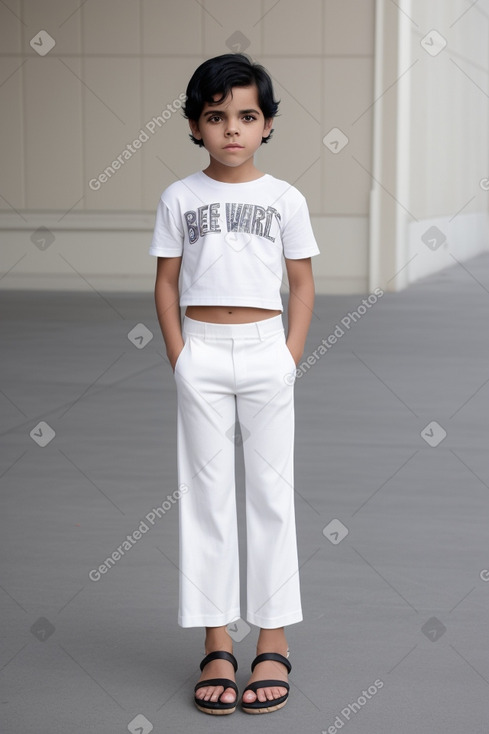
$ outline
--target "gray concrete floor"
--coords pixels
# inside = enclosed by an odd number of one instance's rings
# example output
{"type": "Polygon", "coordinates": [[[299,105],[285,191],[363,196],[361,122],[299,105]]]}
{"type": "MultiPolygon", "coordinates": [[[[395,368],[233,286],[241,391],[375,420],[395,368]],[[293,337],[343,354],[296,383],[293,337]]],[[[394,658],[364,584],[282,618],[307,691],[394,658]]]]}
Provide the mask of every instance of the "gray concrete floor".
{"type": "MultiPolygon", "coordinates": [[[[346,329],[345,322],[362,301],[362,296],[319,296],[304,357],[332,334],[344,334],[297,381],[296,502],[305,622],[287,628],[292,666],[290,703],[277,714],[251,718],[238,710],[232,717],[207,717],[192,706],[192,692],[203,650],[202,631],[177,626],[177,507],[167,500],[165,514],[136,541],[132,533],[176,489],[175,386],[155,317],[152,294],[5,291],[2,296],[0,413],[2,450],[0,472],[2,570],[1,729],[6,734],[150,732],[150,721],[155,732],[307,732],[473,734],[489,732],[488,580],[489,471],[487,446],[489,403],[489,256],[482,256],[431,277],[398,294],[385,294],[346,329]],[[129,535],[134,543],[99,581],[88,577],[129,535]],[[148,343],[140,323],[155,335],[148,343]],[[135,328],[135,345],[127,336],[135,328]]],[[[246,681],[258,630],[240,623],[234,632],[240,690],[246,681]]],[[[240,528],[243,523],[242,462],[237,463],[240,528]]]]}

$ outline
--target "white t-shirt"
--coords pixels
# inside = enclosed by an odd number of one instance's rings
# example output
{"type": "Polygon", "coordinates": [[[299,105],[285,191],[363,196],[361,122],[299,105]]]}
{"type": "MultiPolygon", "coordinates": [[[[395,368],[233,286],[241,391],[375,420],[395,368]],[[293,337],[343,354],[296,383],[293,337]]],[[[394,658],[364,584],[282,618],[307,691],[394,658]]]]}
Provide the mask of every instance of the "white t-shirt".
{"type": "Polygon", "coordinates": [[[158,205],[150,255],[166,257],[182,257],[180,276],[180,305],[215,305],[244,306],[283,310],[280,292],[283,273],[283,257],[293,259],[307,258],[320,253],[312,230],[306,199],[295,187],[268,174],[250,182],[229,184],[217,181],[200,171],[170,185],[162,194],[158,205]]]}

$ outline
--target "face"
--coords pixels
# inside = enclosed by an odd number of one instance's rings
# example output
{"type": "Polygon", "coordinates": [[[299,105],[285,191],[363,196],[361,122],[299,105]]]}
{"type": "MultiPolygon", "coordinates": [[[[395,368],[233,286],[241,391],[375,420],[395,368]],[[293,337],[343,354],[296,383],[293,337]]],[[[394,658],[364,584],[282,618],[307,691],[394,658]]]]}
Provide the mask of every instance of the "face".
{"type": "MultiPolygon", "coordinates": [[[[232,167],[236,167],[253,162],[253,157],[256,151],[260,147],[263,137],[268,137],[273,123],[273,119],[266,120],[259,106],[257,86],[248,87],[234,87],[231,94],[220,104],[205,104],[198,122],[189,121],[190,127],[195,138],[202,140],[214,164],[232,167]]],[[[215,95],[214,99],[219,99],[219,95],[215,95]]]]}

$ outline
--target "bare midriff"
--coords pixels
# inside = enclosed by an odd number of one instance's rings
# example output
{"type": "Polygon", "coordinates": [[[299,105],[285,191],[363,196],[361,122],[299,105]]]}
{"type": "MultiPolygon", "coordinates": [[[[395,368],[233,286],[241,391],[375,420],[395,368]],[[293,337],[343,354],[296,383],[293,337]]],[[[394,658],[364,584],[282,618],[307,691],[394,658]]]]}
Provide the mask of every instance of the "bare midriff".
{"type": "Polygon", "coordinates": [[[194,320],[203,321],[213,323],[247,323],[259,321],[279,315],[283,312],[276,310],[252,307],[232,306],[221,306],[193,305],[186,308],[185,315],[194,320]]]}

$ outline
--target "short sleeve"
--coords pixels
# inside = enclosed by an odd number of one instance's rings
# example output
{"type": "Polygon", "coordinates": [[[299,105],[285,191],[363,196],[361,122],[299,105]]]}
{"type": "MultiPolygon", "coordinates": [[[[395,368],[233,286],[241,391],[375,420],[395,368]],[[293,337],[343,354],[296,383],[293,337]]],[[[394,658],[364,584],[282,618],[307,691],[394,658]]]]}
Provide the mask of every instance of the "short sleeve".
{"type": "Polygon", "coordinates": [[[178,226],[168,206],[161,197],[157,208],[155,226],[151,245],[149,251],[150,255],[165,257],[177,257],[182,255],[183,251],[183,243],[184,235],[182,230],[178,226]]]}
{"type": "Polygon", "coordinates": [[[320,253],[312,228],[306,200],[301,193],[299,206],[284,224],[281,236],[282,236],[283,252],[285,258],[294,259],[299,259],[314,256],[320,253]]]}

